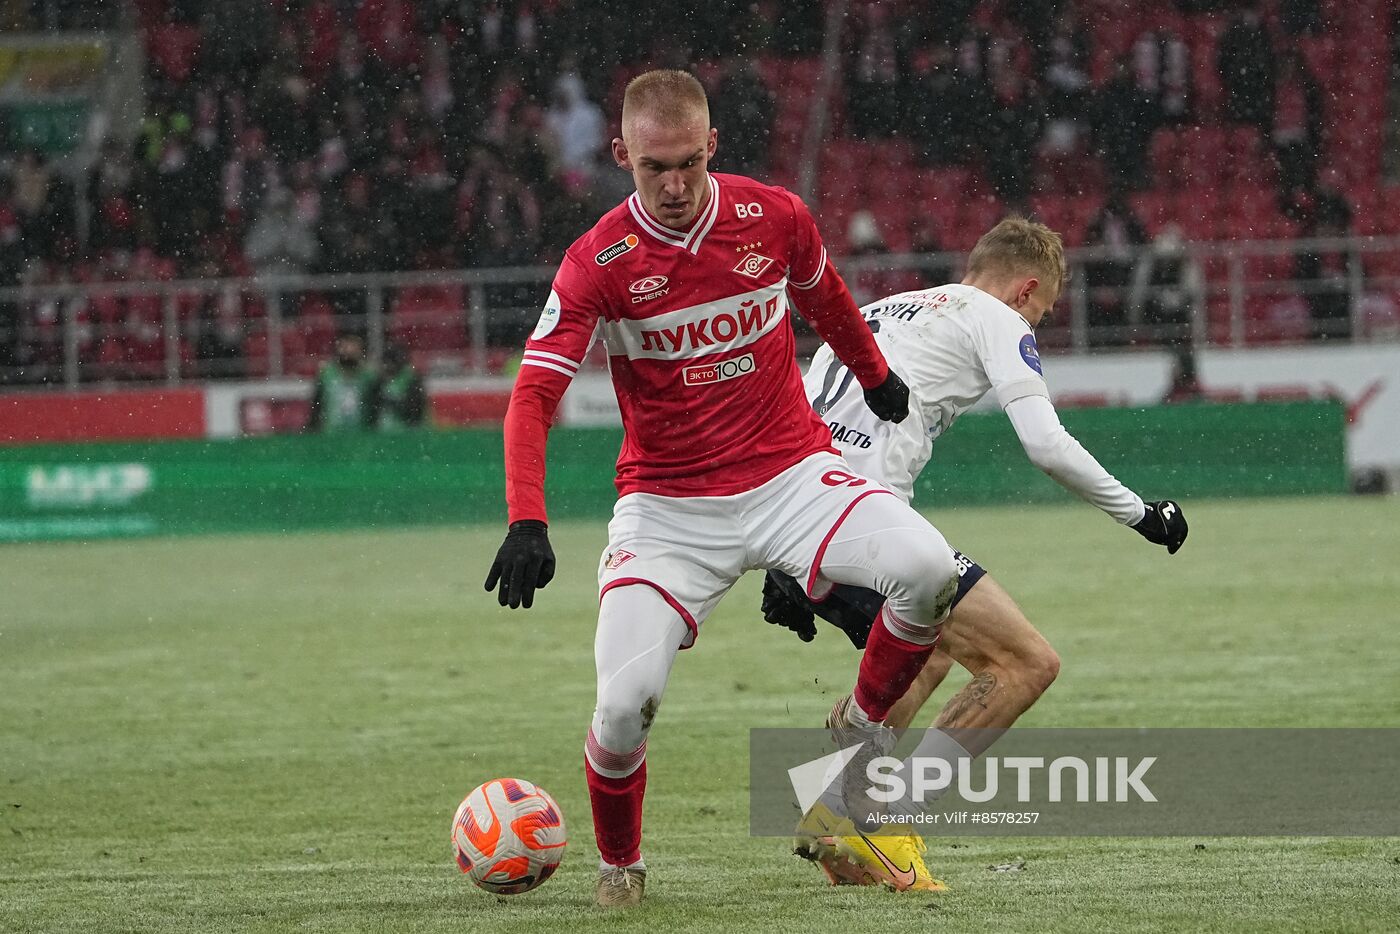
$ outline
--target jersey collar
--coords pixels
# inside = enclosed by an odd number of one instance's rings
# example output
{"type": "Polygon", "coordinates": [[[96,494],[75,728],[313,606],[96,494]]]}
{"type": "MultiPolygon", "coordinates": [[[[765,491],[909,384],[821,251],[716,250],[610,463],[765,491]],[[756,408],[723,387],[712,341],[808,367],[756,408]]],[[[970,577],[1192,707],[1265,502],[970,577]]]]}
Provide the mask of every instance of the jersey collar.
{"type": "Polygon", "coordinates": [[[627,205],[634,219],[644,232],[660,242],[697,254],[704,239],[714,224],[719,212],[719,184],[713,175],[707,174],[710,189],[707,204],[687,231],[677,231],[666,227],[652,218],[642,205],[639,194],[635,192],[628,198],[627,205]]]}

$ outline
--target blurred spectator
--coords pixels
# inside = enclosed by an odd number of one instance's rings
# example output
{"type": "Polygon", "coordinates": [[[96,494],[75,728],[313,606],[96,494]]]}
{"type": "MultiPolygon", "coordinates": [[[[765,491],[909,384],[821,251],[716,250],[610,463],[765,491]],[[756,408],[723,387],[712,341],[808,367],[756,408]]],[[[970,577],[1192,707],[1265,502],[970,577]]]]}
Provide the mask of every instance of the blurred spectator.
{"type": "Polygon", "coordinates": [[[201,216],[196,210],[196,205],[207,204],[207,198],[201,197],[200,184],[213,184],[213,178],[199,174],[213,170],[204,163],[196,161],[192,137],[192,125],[187,118],[175,122],[159,144],[159,152],[153,163],[143,168],[143,196],[152,226],[150,244],[160,255],[168,257],[185,257],[201,229],[207,230],[212,219],[201,216]]]}
{"type": "Polygon", "coordinates": [[[412,0],[362,0],[354,16],[356,30],[361,44],[367,52],[366,64],[369,69],[380,73],[369,80],[391,84],[401,81],[404,74],[417,66],[420,58],[419,35],[416,24],[417,10],[412,0]]]}
{"type": "Polygon", "coordinates": [[[1147,148],[1156,126],[1155,114],[1156,102],[1137,82],[1131,72],[1127,60],[1120,60],[1113,76],[1095,95],[1093,124],[1096,149],[1103,161],[1111,187],[1138,190],[1147,184],[1147,148]]]}
{"type": "Polygon", "coordinates": [[[372,387],[370,398],[370,419],[373,426],[381,432],[391,432],[424,425],[427,417],[427,398],[423,380],[412,364],[406,351],[396,343],[385,348],[383,368],[372,387]]]}
{"type": "Polygon", "coordinates": [[[1151,343],[1183,344],[1190,341],[1194,313],[1204,302],[1204,276],[1201,267],[1187,251],[1181,229],[1174,224],[1167,224],[1159,231],[1150,248],[1142,251],[1134,268],[1129,298],[1128,321],[1142,323],[1144,334],[1151,343]]]}
{"type": "MultiPolygon", "coordinates": [[[[193,312],[193,340],[198,374],[205,378],[240,378],[246,373],[245,346],[247,335],[242,297],[236,287],[224,286],[217,291],[202,293],[198,296],[193,312]]],[[[203,279],[215,279],[221,276],[222,271],[217,262],[207,259],[195,272],[195,277],[203,279]]]]}
{"type": "MultiPolygon", "coordinates": [[[[928,213],[918,212],[912,221],[911,240],[911,252],[918,254],[941,254],[946,249],[941,238],[938,224],[928,213]]],[[[945,260],[928,260],[919,267],[920,280],[913,288],[929,288],[955,281],[953,270],[945,260]]]]}
{"type": "Polygon", "coordinates": [[[1066,4],[1060,11],[1048,40],[1048,51],[1043,63],[1042,82],[1046,92],[1047,110],[1052,119],[1076,119],[1084,116],[1090,93],[1089,62],[1089,33],[1074,4],[1066,4]]]}
{"type": "Polygon", "coordinates": [[[262,212],[262,203],[268,192],[281,184],[279,166],[267,148],[265,135],[255,127],[243,132],[230,160],[223,169],[223,206],[225,213],[240,229],[249,224],[262,212]]]}
{"type": "Polygon", "coordinates": [[[75,244],[76,222],[76,207],[73,186],[47,165],[37,149],[28,148],[21,152],[12,172],[13,187],[12,202],[26,256],[49,259],[70,258],[75,244]]]}
{"type": "Polygon", "coordinates": [[[1289,36],[1297,36],[1303,34],[1318,35],[1322,30],[1321,0],[1280,0],[1278,8],[1279,21],[1284,33],[1289,36]]]}
{"type": "Polygon", "coordinates": [[[1137,86],[1153,99],[1156,114],[1155,125],[1176,126],[1189,122],[1191,111],[1192,73],[1189,47],[1178,34],[1165,25],[1155,30],[1143,33],[1135,42],[1132,49],[1133,69],[1137,86]]]}
{"type": "Polygon", "coordinates": [[[317,258],[319,246],[312,227],[297,210],[297,206],[288,190],[280,187],[273,190],[264,201],[263,211],[251,227],[244,243],[244,252],[259,278],[287,276],[305,274],[317,258]]]}
{"type": "MultiPolygon", "coordinates": [[[[10,180],[0,178],[0,289],[18,285],[25,261],[24,251],[18,219],[12,203],[10,180]]],[[[20,322],[19,305],[12,301],[0,300],[0,384],[19,378],[15,368],[19,366],[20,322]]]]}
{"type": "Polygon", "coordinates": [[[979,86],[958,69],[954,50],[946,44],[933,43],[913,57],[907,95],[907,132],[924,164],[943,165],[966,162],[971,142],[985,122],[987,105],[985,90],[979,95],[979,86]]]}
{"type": "Polygon", "coordinates": [[[846,236],[847,254],[854,257],[888,253],[888,247],[875,216],[870,210],[861,209],[854,212],[849,219],[846,236]]]}
{"type": "Polygon", "coordinates": [[[322,364],[317,374],[306,428],[306,432],[337,433],[366,431],[372,428],[371,391],[377,377],[364,361],[364,344],[356,335],[342,335],[336,340],[335,358],[322,364]]]}
{"type": "Polygon", "coordinates": [[[1121,190],[1110,191],[1107,200],[1086,231],[1085,245],[1101,248],[1099,257],[1085,263],[1085,283],[1088,290],[1090,336],[1092,343],[1104,345],[1120,345],[1128,342],[1127,321],[1124,291],[1132,277],[1138,247],[1147,242],[1147,233],[1142,221],[1136,216],[1121,190]]]}
{"type": "Polygon", "coordinates": [[[865,139],[889,137],[902,122],[899,107],[901,73],[895,26],[891,22],[892,6],[882,3],[870,3],[860,6],[850,27],[846,69],[847,97],[847,110],[852,122],[852,135],[865,139]]]}
{"type": "Polygon", "coordinates": [[[767,174],[776,101],[749,56],[740,56],[730,63],[712,103],[714,110],[712,125],[722,128],[722,141],[717,161],[727,171],[743,175],[761,177],[767,174]]]}
{"type": "MultiPolygon", "coordinates": [[[[316,117],[309,83],[298,73],[286,66],[280,57],[276,62],[265,66],[259,76],[257,85],[249,101],[250,116],[255,124],[263,129],[268,147],[274,157],[284,163],[311,157],[317,150],[316,117]]],[[[283,56],[296,55],[295,49],[283,51],[283,56]]]]}
{"type": "Polygon", "coordinates": [[[93,174],[89,177],[87,194],[89,217],[89,246],[99,254],[112,250],[130,251],[136,248],[142,224],[141,210],[144,200],[137,193],[134,168],[130,159],[119,147],[109,143],[104,147],[93,174]]]}
{"type": "Polygon", "coordinates": [[[604,149],[606,122],[601,108],[586,98],[584,85],[578,74],[571,70],[560,75],[554,86],[551,105],[545,115],[545,126],[548,130],[556,175],[571,177],[586,184],[590,182],[597,169],[598,160],[604,149]]]}
{"type": "Polygon", "coordinates": [[[1275,97],[1275,108],[1272,124],[1272,143],[1279,165],[1279,185],[1282,192],[1311,188],[1316,174],[1316,161],[1322,146],[1322,94],[1319,84],[1297,51],[1290,49],[1280,57],[1275,97]]]}
{"type": "Polygon", "coordinates": [[[528,264],[536,256],[540,227],[540,208],[533,191],[519,177],[509,170],[494,150],[479,146],[473,153],[465,176],[457,192],[458,211],[456,224],[465,262],[482,266],[512,266],[528,264]]]}
{"type": "Polygon", "coordinates": [[[993,87],[993,99],[982,134],[983,158],[993,189],[1008,207],[1020,210],[1030,192],[1030,167],[1045,119],[1043,102],[1032,79],[1026,79],[1018,70],[1002,69],[993,87]]]}
{"type": "Polygon", "coordinates": [[[1234,122],[1257,126],[1266,136],[1270,134],[1274,107],[1274,54],[1270,38],[1257,8],[1252,2],[1243,9],[1236,11],[1221,36],[1217,49],[1217,68],[1226,97],[1226,113],[1234,122]]]}
{"type": "Polygon", "coordinates": [[[343,184],[331,190],[322,211],[322,221],[318,229],[323,247],[318,271],[330,274],[389,270],[397,267],[403,248],[398,228],[393,218],[378,208],[382,200],[374,197],[370,177],[363,173],[354,173],[345,177],[343,184]]]}
{"type": "MultiPolygon", "coordinates": [[[[1314,339],[1324,340],[1348,339],[1352,333],[1350,298],[1351,255],[1347,251],[1338,249],[1313,249],[1296,254],[1294,277],[1303,282],[1314,339]]],[[[1351,233],[1352,209],[1341,194],[1330,188],[1320,186],[1298,196],[1294,211],[1303,216],[1302,235],[1308,238],[1324,238],[1345,237],[1351,233]]]]}
{"type": "Polygon", "coordinates": [[[1162,400],[1162,404],[1176,404],[1197,401],[1204,398],[1204,393],[1198,378],[1195,354],[1193,348],[1188,344],[1179,344],[1176,349],[1173,359],[1173,368],[1167,391],[1162,400]]]}
{"type": "Polygon", "coordinates": [[[274,20],[266,14],[268,5],[265,0],[219,0],[202,4],[200,25],[203,35],[218,38],[206,44],[200,57],[201,67],[214,83],[226,82],[245,91],[249,90],[266,57],[274,47],[273,36],[274,20]]]}

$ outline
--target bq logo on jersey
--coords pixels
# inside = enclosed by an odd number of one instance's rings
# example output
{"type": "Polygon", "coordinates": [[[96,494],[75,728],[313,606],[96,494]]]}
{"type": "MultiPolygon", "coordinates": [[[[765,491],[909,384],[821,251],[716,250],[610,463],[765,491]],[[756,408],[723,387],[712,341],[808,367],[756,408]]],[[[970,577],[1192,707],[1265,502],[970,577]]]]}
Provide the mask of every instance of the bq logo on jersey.
{"type": "Polygon", "coordinates": [[[686,367],[683,371],[684,384],[688,386],[705,385],[736,378],[753,372],[756,367],[752,352],[741,356],[716,363],[686,367]]]}
{"type": "Polygon", "coordinates": [[[600,266],[604,266],[613,260],[638,246],[639,238],[634,234],[629,234],[621,240],[605,248],[595,256],[595,262],[600,266]]]}
{"type": "Polygon", "coordinates": [[[733,271],[749,277],[758,279],[776,260],[757,253],[751,252],[744,256],[734,268],[733,271]]]}

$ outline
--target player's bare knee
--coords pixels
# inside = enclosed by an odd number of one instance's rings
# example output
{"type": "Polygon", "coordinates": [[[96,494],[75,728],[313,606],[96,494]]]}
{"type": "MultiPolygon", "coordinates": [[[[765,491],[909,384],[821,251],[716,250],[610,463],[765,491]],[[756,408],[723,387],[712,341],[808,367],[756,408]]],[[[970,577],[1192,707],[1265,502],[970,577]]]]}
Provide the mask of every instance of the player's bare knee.
{"type": "Polygon", "coordinates": [[[1031,699],[1037,698],[1046,691],[1058,676],[1060,665],[1059,656],[1048,643],[1041,642],[1013,653],[999,653],[993,656],[977,656],[966,659],[958,659],[976,676],[987,676],[999,687],[1031,699]]]}
{"type": "Polygon", "coordinates": [[[1044,693],[1056,679],[1060,670],[1060,659],[1057,652],[1047,643],[1042,642],[1025,661],[1026,679],[1037,695],[1044,693]]]}

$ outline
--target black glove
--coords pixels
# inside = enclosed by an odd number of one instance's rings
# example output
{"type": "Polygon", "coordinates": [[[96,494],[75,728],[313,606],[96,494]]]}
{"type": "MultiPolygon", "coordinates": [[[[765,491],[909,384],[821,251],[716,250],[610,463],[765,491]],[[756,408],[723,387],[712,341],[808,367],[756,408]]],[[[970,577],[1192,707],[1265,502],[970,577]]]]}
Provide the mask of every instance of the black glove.
{"type": "Polygon", "coordinates": [[[771,571],[765,577],[761,610],[766,621],[791,630],[804,642],[811,642],[815,636],[814,614],[810,607],[791,598],[775,579],[771,571]]]}
{"type": "Polygon", "coordinates": [[[507,535],[496,556],[484,585],[486,591],[493,591],[500,582],[498,597],[501,606],[531,608],[536,588],[543,588],[553,579],[556,565],[555,557],[548,540],[546,523],[538,520],[520,520],[511,524],[507,535]]]}
{"type": "Polygon", "coordinates": [[[904,420],[908,414],[909,388],[891,368],[886,378],[880,385],[864,390],[864,398],[869,409],[881,420],[898,423],[904,420]]]}
{"type": "Polygon", "coordinates": [[[1181,547],[1187,537],[1188,527],[1180,506],[1173,500],[1145,503],[1145,513],[1143,519],[1131,527],[1150,542],[1167,547],[1169,554],[1175,554],[1181,547]]]}

